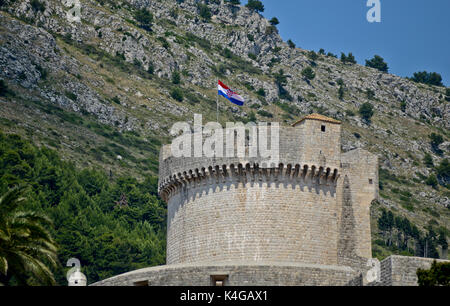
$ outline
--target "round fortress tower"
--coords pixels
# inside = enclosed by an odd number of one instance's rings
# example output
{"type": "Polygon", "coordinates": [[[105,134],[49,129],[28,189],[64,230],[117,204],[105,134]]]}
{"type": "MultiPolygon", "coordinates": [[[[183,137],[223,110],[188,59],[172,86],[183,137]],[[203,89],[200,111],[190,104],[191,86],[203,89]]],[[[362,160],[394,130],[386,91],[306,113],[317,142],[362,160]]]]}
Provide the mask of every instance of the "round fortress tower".
{"type": "MultiPolygon", "coordinates": [[[[225,129],[225,136],[211,143],[209,139],[195,138],[206,132],[196,128],[194,115],[194,134],[190,134],[191,128],[187,124],[181,129],[187,134],[179,144],[174,138],[175,146],[163,146],[160,153],[159,192],[168,205],[167,237],[167,264],[163,266],[146,268],[119,275],[100,282],[95,285],[132,285],[136,286],[159,285],[191,286],[226,285],[236,286],[251,285],[257,286],[278,285],[362,285],[370,281],[368,261],[371,257],[370,204],[377,197],[378,185],[378,162],[376,156],[362,149],[341,153],[341,125],[339,121],[316,114],[312,114],[295,123],[292,127],[280,127],[274,122],[264,138],[264,125],[260,125],[255,138],[255,127],[247,126],[252,133],[247,139],[242,130],[225,129]],[[202,156],[208,146],[220,149],[222,143],[227,153],[202,156]],[[194,144],[200,144],[200,155],[194,144]]],[[[223,130],[219,129],[209,136],[220,135],[223,130]]]]}
{"type": "MultiPolygon", "coordinates": [[[[352,199],[362,192],[369,193],[364,205],[356,207],[351,203],[351,220],[344,220],[345,204],[343,172],[350,174],[350,163],[343,167],[340,146],[341,125],[339,121],[316,114],[311,114],[290,127],[284,127],[279,129],[279,158],[276,164],[267,164],[262,157],[245,158],[229,157],[214,158],[196,157],[173,158],[170,146],[162,147],[160,158],[160,177],[159,192],[168,205],[167,251],[167,264],[189,264],[215,262],[281,262],[311,264],[336,265],[341,263],[340,257],[345,257],[351,253],[357,256],[370,258],[370,228],[368,208],[376,193],[377,176],[374,171],[365,172],[361,176],[371,176],[364,185],[347,192],[352,199]],[[355,232],[360,229],[361,239],[355,238],[350,241],[342,237],[355,232]]],[[[346,174],[347,186],[349,178],[346,174]]]]}

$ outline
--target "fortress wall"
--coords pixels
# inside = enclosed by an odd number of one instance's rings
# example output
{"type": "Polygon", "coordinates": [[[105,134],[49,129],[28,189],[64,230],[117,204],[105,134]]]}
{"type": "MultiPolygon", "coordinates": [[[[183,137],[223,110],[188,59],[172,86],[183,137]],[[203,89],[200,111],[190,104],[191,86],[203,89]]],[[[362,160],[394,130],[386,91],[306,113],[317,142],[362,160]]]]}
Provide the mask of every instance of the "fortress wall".
{"type": "Polygon", "coordinates": [[[202,265],[174,265],[155,267],[143,269],[131,272],[114,277],[92,284],[92,286],[196,286],[209,286],[213,285],[213,277],[218,275],[226,277],[224,284],[226,286],[344,286],[348,285],[353,286],[360,286],[362,284],[357,272],[348,267],[297,264],[285,263],[262,263],[257,265],[246,262],[234,262],[222,265],[218,264],[202,265]]]}
{"type": "Polygon", "coordinates": [[[232,260],[240,260],[257,262],[264,261],[278,261],[321,264],[337,264],[337,246],[338,236],[336,208],[336,191],[333,183],[320,185],[314,180],[292,179],[285,175],[276,181],[252,181],[244,179],[210,184],[183,187],[169,198],[168,209],[167,264],[184,263],[226,262],[232,260]]]}
{"type": "MultiPolygon", "coordinates": [[[[433,264],[434,259],[428,258],[414,257],[400,256],[394,255],[387,258],[381,262],[381,286],[417,286],[418,284],[417,271],[419,268],[424,269],[430,269],[432,262],[433,264]]],[[[450,262],[449,260],[441,260],[437,259],[436,262],[450,262]]]]}
{"type": "MultiPolygon", "coordinates": [[[[257,164],[261,167],[277,167],[280,163],[286,166],[290,164],[294,167],[297,164],[303,165],[314,166],[318,169],[321,167],[329,168],[333,171],[340,168],[340,125],[321,122],[319,121],[307,121],[296,127],[282,127],[279,131],[280,140],[279,145],[279,160],[276,160],[274,165],[264,163],[273,162],[261,157],[259,152],[257,157],[249,157],[248,146],[245,158],[233,157],[194,157],[194,148],[190,157],[186,157],[176,158],[172,156],[171,149],[171,145],[166,145],[161,148],[159,173],[160,183],[167,181],[169,177],[180,173],[198,170],[204,168],[227,165],[228,166],[241,164],[245,167],[246,163],[253,164],[257,164]],[[321,132],[321,125],[326,125],[326,133],[321,132]]],[[[268,148],[271,149],[270,139],[271,135],[268,133],[269,144],[268,148]]],[[[223,147],[226,148],[226,137],[224,136],[224,142],[223,147]]],[[[192,136],[192,144],[194,144],[194,136],[192,136]]]]}
{"type": "Polygon", "coordinates": [[[342,218],[340,220],[341,236],[340,251],[343,257],[356,257],[371,258],[372,254],[371,247],[370,210],[371,202],[378,197],[378,159],[376,155],[362,149],[357,149],[342,154],[342,165],[340,182],[342,185],[342,197],[338,198],[343,202],[340,206],[340,214],[342,218]]]}

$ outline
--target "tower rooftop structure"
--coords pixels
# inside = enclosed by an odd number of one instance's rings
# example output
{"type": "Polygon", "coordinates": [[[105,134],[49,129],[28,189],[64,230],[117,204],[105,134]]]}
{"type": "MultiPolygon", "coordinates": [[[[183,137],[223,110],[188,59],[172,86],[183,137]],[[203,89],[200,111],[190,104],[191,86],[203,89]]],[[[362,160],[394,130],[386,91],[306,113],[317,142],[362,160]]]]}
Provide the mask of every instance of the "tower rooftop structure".
{"type": "Polygon", "coordinates": [[[330,123],[337,124],[341,124],[341,122],[337,120],[320,114],[314,113],[304,117],[292,125],[294,127],[306,120],[315,120],[330,123]]]}

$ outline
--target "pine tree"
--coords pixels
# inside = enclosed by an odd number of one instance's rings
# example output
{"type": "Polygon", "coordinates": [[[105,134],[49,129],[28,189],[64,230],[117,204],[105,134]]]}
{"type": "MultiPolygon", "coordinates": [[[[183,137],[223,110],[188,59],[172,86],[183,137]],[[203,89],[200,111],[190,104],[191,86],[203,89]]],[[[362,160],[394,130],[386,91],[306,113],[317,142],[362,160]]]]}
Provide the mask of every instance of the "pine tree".
{"type": "Polygon", "coordinates": [[[387,63],[385,63],[383,58],[381,56],[377,55],[375,55],[374,58],[370,59],[371,60],[366,60],[366,66],[369,67],[376,69],[383,72],[388,72],[388,68],[389,70],[387,63]]]}

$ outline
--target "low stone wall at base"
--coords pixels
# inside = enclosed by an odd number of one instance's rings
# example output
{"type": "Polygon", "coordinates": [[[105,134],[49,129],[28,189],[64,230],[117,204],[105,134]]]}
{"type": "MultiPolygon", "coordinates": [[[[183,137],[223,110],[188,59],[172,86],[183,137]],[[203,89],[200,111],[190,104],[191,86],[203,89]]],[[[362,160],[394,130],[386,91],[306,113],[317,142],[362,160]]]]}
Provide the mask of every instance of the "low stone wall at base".
{"type": "MultiPolygon", "coordinates": [[[[381,283],[378,285],[385,286],[418,286],[417,270],[420,268],[423,269],[429,269],[431,265],[435,259],[428,258],[416,257],[400,256],[394,255],[387,258],[381,262],[381,283]]],[[[450,262],[450,261],[446,260],[441,260],[437,259],[436,262],[450,262]]]]}
{"type": "Polygon", "coordinates": [[[334,266],[280,263],[233,263],[194,265],[172,265],[147,268],[131,272],[114,277],[92,284],[92,286],[209,286],[214,285],[215,281],[223,281],[224,285],[229,286],[353,286],[358,286],[362,285],[360,275],[356,271],[349,267],[341,266],[334,266]]]}

